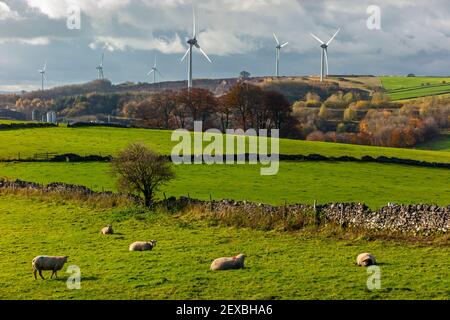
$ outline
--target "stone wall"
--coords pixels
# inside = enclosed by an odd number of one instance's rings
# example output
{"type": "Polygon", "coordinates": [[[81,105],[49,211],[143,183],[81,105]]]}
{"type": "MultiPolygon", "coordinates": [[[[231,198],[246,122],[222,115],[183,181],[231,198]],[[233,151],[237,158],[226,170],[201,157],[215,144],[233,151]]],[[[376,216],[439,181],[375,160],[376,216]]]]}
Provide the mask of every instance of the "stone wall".
{"type": "MultiPolygon", "coordinates": [[[[249,215],[256,213],[261,213],[269,215],[276,215],[281,218],[296,215],[303,215],[311,217],[319,224],[336,223],[344,228],[353,227],[374,231],[383,231],[393,233],[428,236],[448,233],[450,229],[450,204],[445,207],[429,204],[404,205],[390,204],[380,209],[375,211],[360,203],[334,203],[322,205],[305,205],[301,204],[277,206],[241,201],[226,200],[216,201],[204,201],[182,197],[178,199],[171,197],[156,204],[165,207],[173,211],[181,210],[191,207],[196,207],[206,212],[231,212],[249,215]]],[[[115,196],[110,192],[95,192],[83,186],[60,183],[55,183],[44,185],[18,180],[14,181],[0,180],[0,188],[40,190],[54,192],[70,192],[93,195],[115,196]]],[[[129,196],[132,200],[139,201],[137,197],[129,196]]]]}

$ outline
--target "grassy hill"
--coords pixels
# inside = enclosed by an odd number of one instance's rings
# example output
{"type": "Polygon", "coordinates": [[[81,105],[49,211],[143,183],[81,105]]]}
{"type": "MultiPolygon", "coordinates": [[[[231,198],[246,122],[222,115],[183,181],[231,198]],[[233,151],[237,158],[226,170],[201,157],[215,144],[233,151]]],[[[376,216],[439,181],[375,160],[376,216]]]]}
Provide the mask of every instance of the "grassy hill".
{"type": "MultiPolygon", "coordinates": [[[[0,132],[0,159],[17,159],[20,153],[21,158],[33,157],[37,153],[55,153],[59,154],[74,153],[82,155],[98,154],[105,155],[113,155],[132,142],[143,142],[162,154],[170,154],[175,142],[171,142],[171,131],[165,131],[138,129],[106,128],[97,127],[93,128],[69,128],[62,126],[58,128],[47,128],[16,130],[4,131],[0,132]]],[[[280,154],[320,154],[328,156],[349,156],[360,157],[365,155],[376,156],[387,156],[434,162],[450,162],[450,152],[435,152],[423,150],[415,150],[362,146],[293,140],[281,139],[280,144],[280,154]]]]}
{"type": "MultiPolygon", "coordinates": [[[[2,259],[0,259],[0,299],[65,299],[69,300],[88,299],[263,299],[448,299],[450,290],[448,247],[432,247],[386,241],[340,240],[319,235],[312,237],[307,235],[260,231],[213,226],[207,221],[190,220],[182,216],[154,214],[136,214],[133,210],[120,208],[112,209],[93,208],[76,202],[56,200],[49,202],[36,197],[26,199],[19,196],[1,195],[0,200],[0,214],[2,259]],[[67,267],[74,264],[81,269],[81,290],[67,290],[66,285],[67,275],[62,269],[57,280],[34,280],[31,270],[31,259],[40,254],[69,255],[67,267]],[[356,255],[367,250],[375,254],[380,264],[382,275],[381,290],[368,291],[366,287],[368,275],[366,269],[355,266],[356,255]],[[245,270],[217,273],[208,270],[212,260],[223,255],[234,255],[242,252],[247,255],[245,270]],[[128,246],[132,241],[158,239],[157,247],[151,252],[128,252],[128,246]],[[99,235],[99,229],[112,221],[117,234],[107,237],[99,235]],[[418,262],[411,264],[411,256],[418,262]]],[[[44,277],[49,278],[50,273],[44,272],[44,277]]]]}
{"type": "Polygon", "coordinates": [[[450,94],[450,78],[430,77],[397,77],[393,76],[391,77],[380,77],[384,88],[387,92],[391,99],[395,101],[399,100],[403,100],[434,95],[450,94]]]}

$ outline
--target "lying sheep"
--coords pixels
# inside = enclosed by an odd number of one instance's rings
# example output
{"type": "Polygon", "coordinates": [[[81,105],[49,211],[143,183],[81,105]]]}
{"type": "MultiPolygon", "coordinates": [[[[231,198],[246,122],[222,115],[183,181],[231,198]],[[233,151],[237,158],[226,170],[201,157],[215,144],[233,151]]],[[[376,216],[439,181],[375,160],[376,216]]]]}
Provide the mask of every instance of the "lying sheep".
{"type": "Polygon", "coordinates": [[[367,267],[369,266],[376,265],[376,257],[369,253],[363,253],[357,256],[357,265],[359,266],[363,266],[367,267]]]}
{"type": "Polygon", "coordinates": [[[129,251],[149,251],[153,249],[156,245],[157,241],[155,240],[153,240],[149,242],[136,242],[132,243],[129,247],[129,251]]]}
{"type": "Polygon", "coordinates": [[[36,256],[32,261],[32,267],[35,279],[37,279],[37,272],[39,272],[40,277],[45,280],[45,279],[42,274],[42,271],[50,270],[53,272],[52,273],[51,277],[52,279],[54,274],[57,279],[57,271],[61,270],[64,266],[68,259],[68,256],[59,257],[45,256],[36,256]]]}
{"type": "Polygon", "coordinates": [[[244,254],[240,254],[240,255],[234,257],[228,258],[221,258],[214,260],[212,264],[211,265],[211,270],[214,271],[226,270],[239,269],[243,269],[244,267],[244,260],[246,256],[244,254]]]}
{"type": "Polygon", "coordinates": [[[103,228],[102,230],[101,228],[101,234],[106,235],[112,235],[114,232],[112,226],[113,225],[108,225],[108,226],[103,228]]]}

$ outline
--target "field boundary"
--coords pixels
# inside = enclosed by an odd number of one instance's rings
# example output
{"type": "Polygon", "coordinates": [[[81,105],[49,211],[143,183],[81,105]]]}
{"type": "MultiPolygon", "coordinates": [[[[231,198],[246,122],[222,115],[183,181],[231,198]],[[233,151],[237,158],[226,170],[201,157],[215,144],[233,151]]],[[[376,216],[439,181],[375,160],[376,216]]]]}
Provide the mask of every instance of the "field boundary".
{"type": "MultiPolygon", "coordinates": [[[[430,237],[431,236],[447,234],[450,230],[450,205],[440,206],[433,204],[425,204],[403,205],[391,203],[375,211],[362,203],[333,203],[309,205],[305,204],[296,204],[276,206],[259,203],[243,201],[226,200],[214,201],[216,200],[205,201],[183,197],[164,197],[164,199],[154,204],[155,208],[160,207],[173,213],[190,212],[198,215],[202,218],[210,218],[241,227],[252,227],[270,229],[282,227],[284,231],[296,231],[312,225],[334,224],[343,229],[354,228],[378,232],[387,232],[391,234],[398,234],[430,237]]],[[[0,190],[10,190],[14,192],[27,191],[43,192],[75,197],[80,194],[85,196],[110,198],[119,197],[125,198],[136,203],[140,203],[140,198],[132,195],[119,194],[111,192],[96,192],[83,186],[60,183],[40,184],[18,180],[13,181],[0,179],[0,190]]]]}
{"type": "MultiPolygon", "coordinates": [[[[229,155],[217,156],[226,164],[228,159],[235,163],[239,161],[245,161],[245,163],[251,163],[251,161],[266,161],[268,157],[275,162],[277,158],[281,161],[296,162],[345,162],[368,163],[393,164],[432,168],[450,169],[450,163],[431,162],[393,157],[379,156],[380,157],[364,156],[358,158],[350,156],[342,156],[338,157],[328,156],[324,156],[319,154],[301,155],[287,155],[283,154],[277,155],[269,155],[263,156],[255,154],[244,154],[240,155],[229,155]]],[[[113,160],[114,156],[91,155],[83,156],[75,154],[64,154],[60,155],[47,153],[36,154],[31,158],[21,158],[19,153],[19,158],[15,159],[0,159],[0,163],[27,162],[51,162],[55,163],[68,162],[76,163],[89,162],[109,162],[113,160]]],[[[200,161],[204,164],[208,164],[204,160],[202,156],[192,155],[186,159],[193,163],[200,161]]],[[[171,161],[171,156],[162,156],[171,161]]]]}

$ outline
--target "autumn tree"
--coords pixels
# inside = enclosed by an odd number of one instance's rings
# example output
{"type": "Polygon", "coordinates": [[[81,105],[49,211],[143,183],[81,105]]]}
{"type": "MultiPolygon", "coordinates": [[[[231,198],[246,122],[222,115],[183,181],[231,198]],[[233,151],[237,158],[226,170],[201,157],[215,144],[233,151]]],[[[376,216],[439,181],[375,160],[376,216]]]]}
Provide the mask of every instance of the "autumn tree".
{"type": "Polygon", "coordinates": [[[112,161],[112,169],[111,174],[118,178],[118,184],[119,190],[129,193],[143,195],[145,206],[150,207],[154,201],[155,192],[163,185],[175,177],[175,173],[169,160],[159,155],[148,148],[144,145],[139,143],[135,143],[130,145],[120,152],[112,161]]]}

